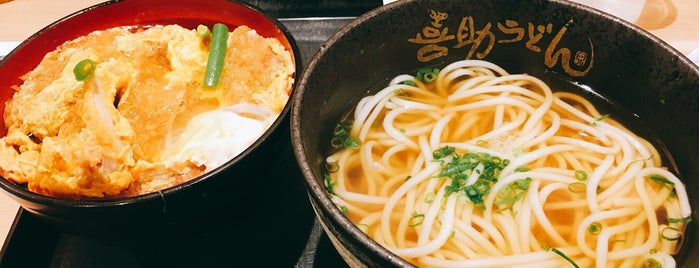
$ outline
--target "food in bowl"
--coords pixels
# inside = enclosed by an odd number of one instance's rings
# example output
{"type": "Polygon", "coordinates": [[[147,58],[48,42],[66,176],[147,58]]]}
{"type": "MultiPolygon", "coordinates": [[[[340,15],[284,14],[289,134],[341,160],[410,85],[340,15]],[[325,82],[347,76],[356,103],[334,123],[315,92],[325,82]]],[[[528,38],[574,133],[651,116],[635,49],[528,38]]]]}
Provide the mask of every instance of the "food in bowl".
{"type": "Polygon", "coordinates": [[[616,114],[603,114],[585,96],[553,88],[534,76],[523,74],[511,74],[499,66],[483,60],[460,60],[439,68],[420,69],[415,75],[399,75],[374,94],[363,98],[336,127],[330,144],[338,150],[326,158],[325,186],[335,204],[364,233],[395,254],[420,267],[512,267],[521,265],[600,267],[675,267],[673,256],[681,247],[687,223],[692,219],[688,196],[683,183],[668,169],[667,158],[650,142],[614,120],[616,114]]]}
{"type": "Polygon", "coordinates": [[[15,86],[16,94],[5,104],[4,117],[7,135],[0,139],[0,175],[7,180],[26,185],[30,191],[54,197],[83,198],[125,197],[155,192],[184,182],[217,168],[243,151],[267,130],[283,109],[291,92],[295,67],[291,53],[276,38],[265,38],[243,24],[230,31],[224,24],[215,24],[212,29],[202,26],[196,29],[187,29],[177,25],[163,24],[137,27],[123,26],[95,31],[67,42],[45,56],[35,69],[22,77],[23,83],[15,86]]]}

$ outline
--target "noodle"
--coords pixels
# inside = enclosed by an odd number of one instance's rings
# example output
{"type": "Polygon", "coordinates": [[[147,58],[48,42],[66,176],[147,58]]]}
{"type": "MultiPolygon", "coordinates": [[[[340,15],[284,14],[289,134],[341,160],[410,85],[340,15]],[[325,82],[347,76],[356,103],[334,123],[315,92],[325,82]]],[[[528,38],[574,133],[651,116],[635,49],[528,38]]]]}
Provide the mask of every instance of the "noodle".
{"type": "Polygon", "coordinates": [[[651,260],[670,268],[676,265],[672,255],[678,251],[691,210],[684,186],[677,176],[662,166],[658,151],[651,143],[636,135],[606,115],[600,114],[592,103],[581,96],[566,92],[554,92],[541,80],[525,74],[510,74],[495,64],[476,60],[462,60],[444,67],[432,82],[407,74],[397,76],[375,95],[362,98],[352,115],[348,135],[362,142],[358,148],[344,147],[326,159],[340,167],[327,173],[326,183],[334,201],[361,230],[394,253],[419,266],[440,267],[528,267],[557,266],[638,267],[651,260]]]}

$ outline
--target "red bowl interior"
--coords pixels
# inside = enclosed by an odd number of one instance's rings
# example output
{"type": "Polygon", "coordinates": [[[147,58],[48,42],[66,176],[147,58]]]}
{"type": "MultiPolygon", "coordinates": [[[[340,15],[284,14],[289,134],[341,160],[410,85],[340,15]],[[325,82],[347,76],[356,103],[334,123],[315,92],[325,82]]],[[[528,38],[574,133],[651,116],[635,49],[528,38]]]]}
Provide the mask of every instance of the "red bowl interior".
{"type": "MultiPolygon", "coordinates": [[[[210,27],[215,23],[220,22],[226,24],[231,29],[240,25],[246,25],[254,29],[262,36],[278,38],[288,51],[292,51],[291,45],[284,33],[267,14],[239,2],[224,0],[150,0],[146,1],[130,0],[116,0],[99,4],[72,14],[46,27],[30,37],[22,43],[6,57],[0,64],[0,115],[4,114],[5,102],[10,99],[15,91],[11,88],[22,83],[20,77],[36,67],[46,53],[54,50],[63,43],[94,31],[120,26],[145,26],[161,24],[177,24],[187,28],[194,28],[201,23],[210,27]]],[[[5,136],[7,132],[4,120],[0,120],[0,137],[5,136]]]]}

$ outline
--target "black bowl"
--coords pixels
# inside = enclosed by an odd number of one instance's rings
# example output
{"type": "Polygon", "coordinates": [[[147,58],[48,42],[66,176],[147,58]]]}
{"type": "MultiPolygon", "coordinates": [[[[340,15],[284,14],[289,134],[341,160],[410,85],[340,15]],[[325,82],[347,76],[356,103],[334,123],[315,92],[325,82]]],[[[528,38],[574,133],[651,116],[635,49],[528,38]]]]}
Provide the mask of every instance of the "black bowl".
{"type": "MultiPolygon", "coordinates": [[[[247,203],[262,194],[257,190],[275,182],[268,180],[267,175],[284,162],[285,152],[290,151],[289,132],[290,99],[277,119],[263,135],[241,154],[211,172],[182,184],[154,193],[127,198],[77,201],[44,196],[27,191],[25,187],[0,178],[0,187],[25,210],[65,231],[72,232],[102,233],[123,230],[131,232],[130,225],[145,230],[147,225],[152,225],[156,228],[164,223],[189,223],[213,214],[217,214],[254,207],[247,203]]],[[[239,25],[246,25],[254,29],[262,36],[277,38],[292,54],[297,75],[301,70],[300,52],[291,34],[275,17],[260,9],[244,2],[223,0],[205,1],[194,0],[174,1],[163,0],[147,1],[126,0],[105,2],[76,12],[44,28],[23,42],[0,62],[0,111],[4,110],[5,103],[14,93],[10,86],[21,84],[19,77],[34,68],[45,55],[64,42],[94,31],[119,26],[143,26],[159,24],[176,24],[192,29],[200,24],[211,25],[217,22],[226,23],[230,29],[239,25]]],[[[6,135],[5,126],[0,122],[0,135],[6,135]]]]}
{"type": "MultiPolygon", "coordinates": [[[[699,207],[699,140],[699,68],[680,53],[659,39],[637,27],[611,15],[575,3],[559,0],[495,1],[406,0],[380,7],[365,14],[343,28],[326,42],[305,69],[293,99],[291,117],[292,145],[307,184],[308,193],[317,215],[334,244],[350,264],[360,266],[411,266],[408,262],[395,255],[368,237],[346,218],[327,193],[323,181],[323,164],[331,149],[329,142],[336,124],[361,98],[378,85],[399,74],[410,73],[427,66],[437,66],[463,59],[481,59],[493,62],[511,73],[528,73],[556,86],[591,88],[597,97],[613,109],[643,122],[630,128],[641,130],[643,136],[657,138],[671,155],[686,185],[693,208],[699,207]]],[[[684,247],[677,257],[679,267],[699,262],[699,248],[696,244],[699,235],[696,231],[699,224],[696,220],[690,223],[684,247]]]]}

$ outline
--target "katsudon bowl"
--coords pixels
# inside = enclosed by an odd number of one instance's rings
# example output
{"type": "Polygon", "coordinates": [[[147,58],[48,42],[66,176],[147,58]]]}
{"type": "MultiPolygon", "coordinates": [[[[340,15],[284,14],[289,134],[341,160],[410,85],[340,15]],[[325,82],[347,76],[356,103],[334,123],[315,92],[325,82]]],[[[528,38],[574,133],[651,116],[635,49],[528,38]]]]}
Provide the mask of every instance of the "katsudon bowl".
{"type": "MultiPolygon", "coordinates": [[[[426,138],[424,143],[396,138],[419,133],[419,129],[399,128],[399,124],[415,125],[437,115],[433,113],[399,121],[400,114],[381,114],[365,107],[385,103],[388,98],[359,101],[385,87],[391,79],[402,74],[411,75],[395,81],[418,79],[420,70],[429,69],[425,74],[439,81],[434,70],[462,60],[491,62],[512,74],[528,74],[545,82],[555,91],[577,92],[608,114],[656,145],[665,165],[677,174],[686,187],[691,207],[683,221],[691,220],[682,236],[684,244],[673,256],[679,268],[699,262],[697,222],[694,213],[699,203],[699,68],[668,44],[632,24],[611,15],[582,5],[560,0],[496,1],[406,0],[382,6],[361,16],[341,29],[324,44],[307,66],[301,77],[292,105],[291,120],[292,145],[305,179],[309,197],[316,213],[333,244],[352,267],[409,267],[418,262],[416,251],[463,235],[464,227],[451,232],[433,229],[433,236],[410,245],[422,224],[427,224],[429,213],[433,213],[433,226],[453,222],[440,216],[449,206],[448,201],[436,202],[435,197],[439,192],[425,193],[425,200],[387,199],[383,197],[398,192],[407,196],[407,190],[397,186],[413,187],[417,169],[407,168],[396,180],[382,176],[411,157],[398,158],[412,143],[430,147],[434,136],[426,138]],[[362,149],[366,140],[351,138],[358,119],[375,120],[364,129],[383,139],[373,140],[369,151],[362,149]],[[437,203],[433,212],[398,210],[409,204],[418,205],[437,203]],[[362,184],[364,173],[392,182],[395,187],[385,190],[380,183],[372,181],[362,184]],[[394,206],[393,214],[378,214],[362,201],[383,208],[382,203],[394,206]],[[361,151],[329,158],[339,148],[348,146],[361,151]],[[384,218],[395,220],[374,230],[372,226],[384,218]],[[389,249],[386,245],[397,245],[402,238],[408,246],[389,249]],[[388,127],[395,127],[394,132],[381,134],[390,116],[388,127]],[[343,171],[343,158],[346,163],[354,162],[352,170],[343,171]],[[384,144],[399,146],[384,154],[384,144]],[[368,234],[380,234],[381,244],[368,234]],[[362,106],[362,112],[352,112],[357,105],[362,106]],[[387,237],[394,233],[406,234],[401,236],[387,237]]],[[[410,82],[403,89],[395,88],[396,101],[388,101],[387,108],[407,112],[431,106],[422,104],[411,106],[411,97],[420,98],[428,96],[408,94],[410,82]]],[[[549,254],[559,266],[571,265],[549,248],[540,244],[543,258],[549,254]]],[[[468,258],[458,254],[461,247],[453,246],[444,255],[456,260],[468,258]]],[[[474,256],[494,248],[474,246],[468,254],[474,256]]],[[[491,264],[501,263],[505,267],[518,266],[493,257],[491,264]]],[[[450,265],[477,267],[475,262],[454,262],[450,265]]],[[[485,227],[473,226],[476,233],[493,234],[485,227]]],[[[464,124],[480,120],[494,120],[488,117],[482,119],[462,118],[464,124]]],[[[575,225],[572,215],[560,225],[575,225]]],[[[483,140],[472,148],[489,145],[489,140],[483,140]]],[[[513,231],[527,223],[515,223],[509,231],[513,231]]],[[[485,245],[491,240],[487,238],[476,243],[485,245]]],[[[532,248],[543,241],[530,242],[532,248]]],[[[441,177],[433,174],[427,181],[441,177]]],[[[421,192],[410,192],[419,198],[421,192]]],[[[459,128],[457,123],[446,128],[459,128]]],[[[382,96],[391,96],[389,89],[382,96]]]]}
{"type": "MultiPolygon", "coordinates": [[[[268,178],[273,171],[280,168],[290,153],[288,112],[290,108],[287,100],[278,115],[264,132],[234,158],[223,161],[222,165],[183,183],[153,192],[121,197],[75,198],[55,197],[28,191],[26,184],[12,182],[3,178],[0,182],[0,187],[26,211],[66,231],[102,233],[133,230],[129,226],[147,229],[148,223],[156,227],[166,223],[193,221],[215,215],[226,215],[227,211],[237,210],[242,213],[255,208],[248,201],[259,198],[261,189],[275,183],[273,179],[268,178]]],[[[300,54],[294,39],[286,28],[273,16],[258,8],[243,2],[222,0],[206,1],[191,0],[177,1],[158,0],[150,1],[125,0],[106,2],[80,10],[45,27],[24,41],[0,62],[0,110],[5,111],[6,103],[15,93],[14,88],[23,83],[22,77],[37,66],[44,56],[65,42],[88,34],[94,31],[123,26],[133,30],[150,28],[156,25],[178,25],[187,29],[195,29],[200,25],[211,27],[217,23],[225,24],[231,32],[242,25],[249,27],[263,37],[276,39],[291,57],[292,80],[300,71],[300,54]]],[[[3,122],[0,126],[0,135],[7,136],[7,128],[3,122]]],[[[215,145],[224,149],[228,144],[215,145]]],[[[294,82],[289,90],[293,91],[294,82]]],[[[219,126],[229,128],[235,126],[219,126]]]]}

